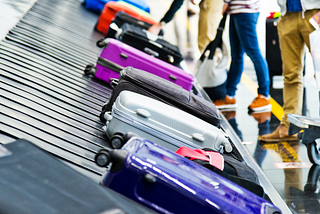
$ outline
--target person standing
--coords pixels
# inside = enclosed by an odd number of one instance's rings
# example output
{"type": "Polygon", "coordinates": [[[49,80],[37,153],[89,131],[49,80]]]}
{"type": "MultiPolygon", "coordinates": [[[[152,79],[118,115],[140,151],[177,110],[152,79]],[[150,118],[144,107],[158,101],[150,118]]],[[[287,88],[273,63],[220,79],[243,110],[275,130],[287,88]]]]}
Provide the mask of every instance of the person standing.
{"type": "MultiPolygon", "coordinates": [[[[198,48],[200,52],[215,38],[218,26],[222,17],[223,0],[201,0],[199,4],[199,8],[200,8],[199,12],[198,29],[198,48]]],[[[171,21],[175,14],[180,8],[185,0],[174,0],[168,10],[158,24],[152,26],[147,30],[150,32],[157,35],[165,24],[171,21]]],[[[196,4],[196,0],[190,0],[191,3],[196,4]]]]}
{"type": "Polygon", "coordinates": [[[261,141],[270,142],[283,140],[284,141],[296,140],[298,135],[289,135],[288,130],[289,125],[288,114],[296,114],[301,115],[302,111],[303,93],[303,66],[304,48],[306,44],[310,51],[309,34],[315,30],[308,20],[316,14],[320,17],[320,0],[277,0],[281,10],[281,15],[277,26],[279,38],[279,42],[281,53],[284,79],[283,96],[283,111],[284,113],[280,124],[274,132],[259,137],[261,141]]]}
{"type": "Polygon", "coordinates": [[[229,29],[229,36],[231,51],[231,63],[227,80],[227,96],[223,99],[214,101],[214,103],[219,109],[228,108],[236,108],[236,103],[235,94],[242,75],[244,63],[244,53],[247,54],[253,63],[257,77],[259,87],[258,88],[258,95],[248,107],[252,111],[271,111],[271,106],[270,102],[269,89],[270,82],[268,65],[266,61],[263,57],[260,50],[256,31],[256,27],[259,15],[260,7],[261,5],[260,0],[224,0],[223,12],[227,11],[230,16],[229,29]]]}

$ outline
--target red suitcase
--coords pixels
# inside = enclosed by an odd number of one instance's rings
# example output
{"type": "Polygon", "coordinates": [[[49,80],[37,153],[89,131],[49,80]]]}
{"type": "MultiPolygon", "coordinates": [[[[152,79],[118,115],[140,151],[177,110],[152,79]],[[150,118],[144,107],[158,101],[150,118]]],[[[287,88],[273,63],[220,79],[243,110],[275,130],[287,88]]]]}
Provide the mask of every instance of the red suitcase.
{"type": "Polygon", "coordinates": [[[97,30],[105,34],[107,34],[107,32],[112,21],[115,17],[118,11],[123,11],[127,13],[137,19],[152,24],[152,25],[158,23],[150,14],[134,6],[122,1],[115,2],[111,1],[106,4],[105,5],[101,14],[98,20],[96,27],[97,30]]]}

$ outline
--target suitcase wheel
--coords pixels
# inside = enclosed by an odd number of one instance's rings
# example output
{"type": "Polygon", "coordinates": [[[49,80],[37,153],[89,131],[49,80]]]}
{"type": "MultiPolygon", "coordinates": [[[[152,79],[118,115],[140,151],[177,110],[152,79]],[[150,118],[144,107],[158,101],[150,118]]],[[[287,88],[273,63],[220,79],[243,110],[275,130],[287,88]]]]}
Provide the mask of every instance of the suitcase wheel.
{"type": "Polygon", "coordinates": [[[121,133],[115,133],[115,135],[114,133],[110,139],[110,144],[112,148],[116,149],[120,149],[124,144],[123,134],[121,133]]]}
{"type": "Polygon", "coordinates": [[[95,68],[94,64],[90,64],[92,63],[88,64],[84,70],[85,75],[91,75],[95,74],[95,68]]]}
{"type": "Polygon", "coordinates": [[[103,41],[106,39],[101,39],[96,42],[96,46],[100,48],[102,48],[107,44],[103,41]]]}
{"type": "Polygon", "coordinates": [[[98,166],[102,167],[106,167],[110,162],[110,156],[109,151],[102,149],[95,155],[95,162],[98,166]]]}
{"type": "Polygon", "coordinates": [[[320,164],[320,142],[317,140],[311,143],[307,144],[307,147],[308,157],[311,163],[316,164],[320,164]]]}

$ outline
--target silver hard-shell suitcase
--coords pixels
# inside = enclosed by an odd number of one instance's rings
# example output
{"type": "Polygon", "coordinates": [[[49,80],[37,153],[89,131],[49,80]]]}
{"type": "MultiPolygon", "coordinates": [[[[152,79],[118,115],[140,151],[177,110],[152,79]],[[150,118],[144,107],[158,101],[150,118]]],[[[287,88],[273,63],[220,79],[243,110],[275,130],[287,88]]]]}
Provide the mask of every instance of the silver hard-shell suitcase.
{"type": "Polygon", "coordinates": [[[120,136],[130,132],[149,140],[172,151],[176,151],[180,147],[185,146],[196,149],[197,148],[211,148],[217,151],[223,152],[221,151],[232,152],[232,146],[228,139],[227,134],[220,129],[186,112],[149,97],[129,91],[122,91],[117,98],[113,105],[111,112],[107,112],[104,116],[106,120],[106,126],[103,127],[107,135],[111,141],[111,145],[118,148],[122,146],[123,142],[112,141],[113,136],[120,136]]]}

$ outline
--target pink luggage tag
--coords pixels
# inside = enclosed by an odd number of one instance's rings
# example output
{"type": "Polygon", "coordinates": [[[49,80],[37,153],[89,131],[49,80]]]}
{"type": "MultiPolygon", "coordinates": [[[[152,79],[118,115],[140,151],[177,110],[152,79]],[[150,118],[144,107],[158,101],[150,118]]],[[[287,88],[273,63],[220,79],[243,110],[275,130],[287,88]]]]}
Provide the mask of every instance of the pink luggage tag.
{"type": "Polygon", "coordinates": [[[223,171],[224,167],[224,157],[218,152],[206,151],[199,149],[194,150],[190,148],[186,147],[180,147],[175,153],[184,157],[188,157],[191,159],[189,160],[198,159],[208,161],[211,165],[217,168],[222,171],[223,171]]]}

